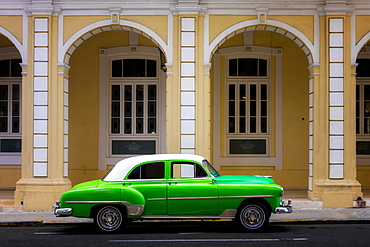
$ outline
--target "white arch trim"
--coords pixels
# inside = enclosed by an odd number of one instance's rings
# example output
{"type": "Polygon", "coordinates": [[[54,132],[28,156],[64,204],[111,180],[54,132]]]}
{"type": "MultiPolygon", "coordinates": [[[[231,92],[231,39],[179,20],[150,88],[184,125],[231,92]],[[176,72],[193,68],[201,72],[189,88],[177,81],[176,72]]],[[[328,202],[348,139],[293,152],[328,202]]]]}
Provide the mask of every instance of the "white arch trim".
{"type": "Polygon", "coordinates": [[[21,56],[22,60],[23,63],[27,63],[27,57],[24,55],[26,54],[23,49],[23,46],[18,40],[15,36],[5,29],[1,27],[0,28],[0,33],[4,35],[6,37],[14,44],[16,48],[19,52],[21,56]]]}
{"type": "Polygon", "coordinates": [[[351,53],[351,64],[355,64],[356,62],[357,57],[361,49],[370,39],[370,32],[368,32],[354,47],[351,53]]]}
{"type": "MultiPolygon", "coordinates": [[[[278,21],[270,20],[266,20],[266,24],[262,25],[272,26],[283,29],[291,33],[301,40],[304,44],[309,50],[312,56],[313,62],[314,63],[319,61],[319,49],[301,32],[295,28],[282,22],[278,21]]],[[[211,58],[211,54],[212,52],[222,40],[232,33],[244,28],[247,28],[251,26],[255,26],[259,25],[258,21],[257,19],[251,20],[238,23],[226,29],[217,36],[208,47],[205,48],[205,60],[208,59],[207,63],[209,63],[211,58]]]]}
{"type": "MultiPolygon", "coordinates": [[[[71,46],[81,37],[88,32],[101,27],[113,25],[110,20],[102,20],[104,21],[99,21],[91,24],[79,30],[70,37],[65,44],[61,46],[63,48],[59,49],[58,60],[59,63],[63,63],[65,55],[71,46]]],[[[157,34],[152,30],[140,24],[130,21],[124,20],[120,20],[119,25],[131,27],[141,31],[149,36],[155,40],[164,52],[167,58],[167,62],[172,63],[172,53],[169,45],[167,45],[165,41],[157,34]]]]}

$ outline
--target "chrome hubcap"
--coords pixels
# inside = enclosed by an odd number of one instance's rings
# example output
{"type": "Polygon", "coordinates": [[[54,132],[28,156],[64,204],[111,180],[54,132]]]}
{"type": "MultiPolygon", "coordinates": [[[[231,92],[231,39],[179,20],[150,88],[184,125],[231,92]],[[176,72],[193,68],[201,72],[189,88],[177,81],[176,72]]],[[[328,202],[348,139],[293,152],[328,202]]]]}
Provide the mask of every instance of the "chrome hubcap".
{"type": "Polygon", "coordinates": [[[121,214],[116,208],[112,207],[107,207],[100,210],[100,212],[98,214],[98,223],[100,227],[104,230],[108,231],[112,231],[116,229],[120,226],[122,222],[122,218],[121,214]]]}
{"type": "Polygon", "coordinates": [[[252,205],[244,208],[241,213],[240,216],[242,224],[247,228],[253,229],[258,228],[264,223],[265,219],[265,215],[264,211],[260,207],[253,205],[252,205]]]}

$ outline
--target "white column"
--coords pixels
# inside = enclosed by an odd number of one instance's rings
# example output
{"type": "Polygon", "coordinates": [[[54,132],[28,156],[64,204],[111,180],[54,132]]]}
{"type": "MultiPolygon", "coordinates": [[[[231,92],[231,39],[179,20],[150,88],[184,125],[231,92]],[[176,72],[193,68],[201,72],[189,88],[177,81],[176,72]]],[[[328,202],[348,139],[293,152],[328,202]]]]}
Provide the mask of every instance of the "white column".
{"type": "Polygon", "coordinates": [[[314,80],[312,75],[311,78],[309,80],[309,174],[308,189],[312,191],[313,189],[313,137],[314,139],[313,126],[314,123],[313,118],[313,109],[314,105],[313,101],[314,95],[313,86],[314,80]]]}
{"type": "Polygon", "coordinates": [[[34,152],[33,161],[33,177],[48,177],[48,155],[47,157],[48,149],[48,92],[49,60],[48,55],[49,47],[49,41],[48,18],[35,18],[35,26],[34,59],[33,63],[34,71],[34,78],[33,109],[34,137],[33,154],[34,152]]]}
{"type": "Polygon", "coordinates": [[[57,74],[63,76],[63,168],[64,172],[63,173],[64,177],[68,177],[68,137],[69,129],[68,131],[69,111],[69,76],[67,71],[69,71],[70,67],[70,66],[64,63],[58,63],[58,68],[64,69],[57,74]]]}
{"type": "Polygon", "coordinates": [[[329,161],[329,179],[340,179],[344,178],[344,100],[344,89],[343,85],[344,79],[344,21],[342,18],[331,18],[329,21],[329,95],[329,161]]]}
{"type": "Polygon", "coordinates": [[[64,156],[63,160],[64,166],[64,176],[67,177],[68,175],[68,122],[69,118],[68,113],[69,101],[69,95],[68,86],[69,82],[68,78],[64,78],[64,133],[64,146],[63,144],[64,156]]]}
{"type": "Polygon", "coordinates": [[[191,154],[195,153],[195,109],[196,105],[195,98],[195,92],[196,94],[195,85],[195,18],[181,18],[181,153],[191,154]]]}

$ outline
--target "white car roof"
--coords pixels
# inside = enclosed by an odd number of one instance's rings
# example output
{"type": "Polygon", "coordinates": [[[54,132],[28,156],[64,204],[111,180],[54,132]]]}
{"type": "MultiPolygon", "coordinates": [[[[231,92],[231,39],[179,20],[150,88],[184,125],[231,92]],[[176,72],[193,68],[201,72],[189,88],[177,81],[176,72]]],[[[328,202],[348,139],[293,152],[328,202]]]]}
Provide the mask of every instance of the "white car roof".
{"type": "Polygon", "coordinates": [[[184,154],[155,154],[153,155],[146,155],[136,156],[124,159],[116,163],[116,164],[103,180],[106,181],[122,181],[128,172],[136,165],[141,163],[153,161],[168,160],[185,160],[194,161],[200,163],[206,158],[198,155],[184,154]]]}

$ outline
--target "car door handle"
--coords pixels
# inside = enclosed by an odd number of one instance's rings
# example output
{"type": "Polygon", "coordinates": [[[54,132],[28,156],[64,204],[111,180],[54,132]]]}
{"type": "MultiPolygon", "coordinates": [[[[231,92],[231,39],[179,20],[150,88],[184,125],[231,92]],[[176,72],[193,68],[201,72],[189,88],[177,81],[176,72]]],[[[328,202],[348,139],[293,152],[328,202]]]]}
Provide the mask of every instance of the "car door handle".
{"type": "Polygon", "coordinates": [[[126,186],[130,186],[132,184],[130,183],[124,183],[121,185],[126,186]]]}
{"type": "Polygon", "coordinates": [[[178,183],[176,182],[169,182],[169,185],[176,185],[178,183]]]}

